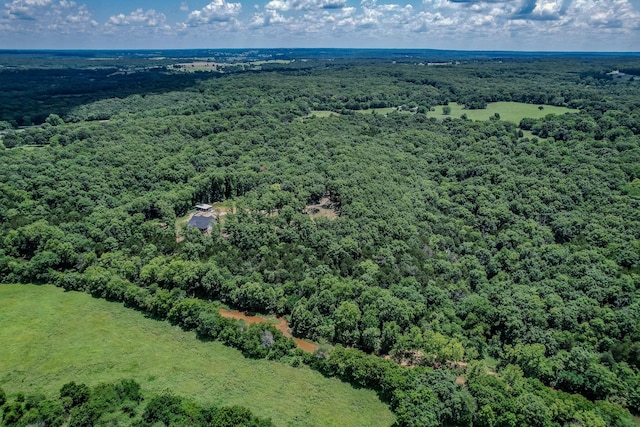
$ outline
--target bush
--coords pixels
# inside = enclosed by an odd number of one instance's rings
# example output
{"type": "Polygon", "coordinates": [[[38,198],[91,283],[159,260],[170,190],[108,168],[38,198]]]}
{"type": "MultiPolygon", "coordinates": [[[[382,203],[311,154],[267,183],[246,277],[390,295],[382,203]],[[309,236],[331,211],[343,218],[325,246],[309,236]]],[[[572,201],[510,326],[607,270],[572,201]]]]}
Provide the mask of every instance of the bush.
{"type": "Polygon", "coordinates": [[[73,381],[63,385],[60,391],[60,398],[65,404],[67,410],[81,405],[89,400],[90,395],[90,391],[88,387],[84,384],[77,384],[73,381]]]}

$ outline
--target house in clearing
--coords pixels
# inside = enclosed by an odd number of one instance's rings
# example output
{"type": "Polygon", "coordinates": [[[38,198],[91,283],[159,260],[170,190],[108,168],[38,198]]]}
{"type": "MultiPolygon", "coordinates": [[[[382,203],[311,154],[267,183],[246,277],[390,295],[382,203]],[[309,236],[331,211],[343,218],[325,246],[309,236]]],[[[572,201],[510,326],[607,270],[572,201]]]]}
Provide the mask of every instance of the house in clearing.
{"type": "Polygon", "coordinates": [[[195,213],[189,220],[187,224],[189,227],[193,227],[199,229],[203,233],[207,233],[211,232],[212,224],[215,220],[212,216],[199,214],[195,213]]]}

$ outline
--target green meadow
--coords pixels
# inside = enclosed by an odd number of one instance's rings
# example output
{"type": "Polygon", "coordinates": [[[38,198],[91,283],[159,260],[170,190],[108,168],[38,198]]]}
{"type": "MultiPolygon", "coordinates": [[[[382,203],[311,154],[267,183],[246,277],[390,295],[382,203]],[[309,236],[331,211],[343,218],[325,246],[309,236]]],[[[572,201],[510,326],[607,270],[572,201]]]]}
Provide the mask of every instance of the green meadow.
{"type": "MultiPolygon", "coordinates": [[[[441,120],[447,117],[456,118],[460,118],[464,113],[471,120],[488,120],[497,113],[500,115],[500,119],[518,124],[524,118],[541,118],[549,114],[559,115],[571,112],[576,113],[580,110],[570,108],[545,105],[540,109],[538,105],[515,102],[500,102],[488,103],[486,109],[472,110],[465,109],[463,105],[452,102],[447,105],[452,109],[449,115],[443,114],[443,106],[434,107],[434,111],[428,112],[427,116],[436,118],[441,120]]],[[[355,110],[356,113],[363,114],[389,114],[398,110],[390,106],[389,108],[378,108],[363,110],[355,110]]],[[[333,116],[339,116],[340,114],[335,112],[323,110],[314,110],[308,115],[314,117],[323,118],[333,116]]]]}
{"type": "Polygon", "coordinates": [[[70,292],[48,285],[0,285],[0,386],[9,394],[38,392],[54,396],[63,384],[70,381],[83,382],[90,385],[130,377],[141,383],[143,388],[158,392],[167,389],[200,402],[218,405],[241,405],[249,408],[257,415],[270,418],[278,425],[311,426],[315,425],[388,426],[394,422],[394,417],[387,406],[381,402],[373,391],[355,388],[336,379],[327,378],[307,368],[297,368],[271,361],[246,359],[236,350],[215,342],[204,342],[197,339],[194,333],[184,331],[168,323],[147,318],[142,314],[116,303],[93,298],[87,294],[70,292]]]}
{"type": "Polygon", "coordinates": [[[562,107],[543,105],[541,110],[538,105],[515,102],[500,102],[488,103],[486,109],[471,110],[463,108],[465,107],[454,102],[447,105],[451,108],[451,112],[448,116],[443,114],[443,106],[437,106],[434,111],[429,112],[426,116],[441,119],[448,117],[455,118],[460,118],[464,113],[471,120],[488,120],[498,112],[501,120],[519,124],[523,118],[540,118],[550,114],[560,115],[571,112],[576,113],[580,110],[562,107]]]}

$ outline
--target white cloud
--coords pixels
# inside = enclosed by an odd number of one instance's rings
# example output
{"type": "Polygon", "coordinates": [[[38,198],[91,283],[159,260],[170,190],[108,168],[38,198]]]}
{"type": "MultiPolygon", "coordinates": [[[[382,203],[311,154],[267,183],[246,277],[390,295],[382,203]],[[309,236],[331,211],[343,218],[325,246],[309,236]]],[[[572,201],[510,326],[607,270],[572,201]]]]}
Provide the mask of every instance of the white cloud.
{"type": "Polygon", "coordinates": [[[569,0],[537,0],[533,1],[525,1],[519,12],[516,13],[514,17],[517,18],[531,20],[557,20],[561,19],[565,16],[566,6],[569,0]]]}
{"type": "Polygon", "coordinates": [[[54,11],[58,18],[52,25],[58,30],[69,34],[79,28],[94,28],[98,26],[98,23],[93,19],[91,13],[84,4],[77,7],[76,2],[63,0],[59,4],[59,8],[54,11]]]}
{"type": "Polygon", "coordinates": [[[640,29],[640,11],[635,10],[628,0],[614,0],[605,2],[594,0],[574,0],[568,9],[566,13],[574,18],[575,27],[586,30],[590,28],[600,30],[604,28],[613,29],[617,28],[631,30],[636,29],[640,29]]]}
{"type": "Polygon", "coordinates": [[[192,26],[204,25],[216,22],[224,22],[229,21],[235,18],[240,14],[242,7],[242,3],[230,3],[225,0],[214,0],[203,8],[199,10],[192,11],[188,16],[187,23],[192,26]]]}
{"type": "Polygon", "coordinates": [[[47,12],[50,8],[52,4],[52,0],[14,0],[9,3],[5,3],[6,10],[5,13],[9,19],[28,20],[35,20],[47,12]]]}
{"type": "Polygon", "coordinates": [[[340,9],[346,7],[346,0],[272,0],[264,6],[268,9],[283,11],[296,10],[334,9],[340,9]]]}
{"type": "Polygon", "coordinates": [[[362,13],[354,18],[355,27],[362,29],[376,29],[380,35],[388,35],[398,30],[402,31],[414,18],[413,9],[411,5],[386,4],[378,5],[375,0],[363,0],[361,3],[362,13]]]}
{"type": "Polygon", "coordinates": [[[106,24],[117,26],[133,26],[156,27],[164,27],[166,22],[166,16],[162,13],[160,13],[152,9],[145,11],[139,8],[126,15],[122,13],[110,17],[106,24]]]}
{"type": "Polygon", "coordinates": [[[51,0],[15,0],[4,4],[5,9],[0,15],[0,26],[4,32],[27,32],[32,36],[47,31],[62,34],[82,34],[98,25],[85,5],[77,5],[74,1],[66,0],[55,1],[51,0]]]}
{"type": "Polygon", "coordinates": [[[261,13],[255,13],[252,17],[248,25],[251,28],[266,27],[271,25],[284,24],[290,22],[289,20],[275,10],[267,10],[261,13]]]}
{"type": "Polygon", "coordinates": [[[424,32],[439,31],[444,28],[454,28],[458,23],[456,19],[449,17],[445,17],[439,12],[434,13],[430,12],[420,12],[416,17],[412,30],[416,32],[424,32]]]}
{"type": "Polygon", "coordinates": [[[607,46],[603,32],[634,32],[640,40],[640,17],[629,0],[423,0],[420,7],[398,3],[380,3],[375,0],[362,0],[359,7],[347,7],[345,2],[338,0],[271,0],[244,25],[248,31],[268,31],[269,39],[290,40],[317,40],[321,38],[328,41],[321,44],[358,42],[364,45],[375,45],[374,40],[389,44],[392,39],[397,46],[408,45],[417,47],[507,49],[554,49],[559,50],[584,49],[581,40],[600,40],[599,46],[607,46]],[[420,34],[420,40],[416,40],[416,34],[420,34]]]}
{"type": "Polygon", "coordinates": [[[88,45],[92,38],[122,42],[133,39],[130,34],[135,32],[137,44],[144,48],[146,41],[158,47],[167,41],[186,46],[190,43],[211,40],[249,45],[346,46],[378,46],[474,49],[637,50],[637,42],[640,38],[640,12],[634,0],[423,0],[419,5],[412,0],[362,0],[359,5],[348,5],[346,0],[268,0],[264,6],[251,4],[251,11],[244,13],[240,0],[207,0],[207,6],[190,11],[189,0],[181,0],[174,3],[186,16],[186,20],[171,15],[163,9],[137,9],[103,18],[100,23],[83,0],[4,0],[0,5],[0,39],[10,46],[17,37],[13,33],[22,31],[25,40],[47,40],[59,34],[82,34],[81,39],[88,45]]]}

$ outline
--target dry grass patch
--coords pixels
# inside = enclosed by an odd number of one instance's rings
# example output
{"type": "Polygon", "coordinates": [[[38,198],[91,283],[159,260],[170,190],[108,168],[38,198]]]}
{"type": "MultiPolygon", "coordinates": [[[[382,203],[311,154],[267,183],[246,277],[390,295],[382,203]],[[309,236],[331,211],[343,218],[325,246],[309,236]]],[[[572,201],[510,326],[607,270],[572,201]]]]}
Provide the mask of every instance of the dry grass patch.
{"type": "Polygon", "coordinates": [[[308,215],[313,219],[317,218],[322,217],[332,220],[338,219],[338,215],[335,204],[327,197],[323,197],[317,204],[308,204],[303,212],[308,215]]]}

